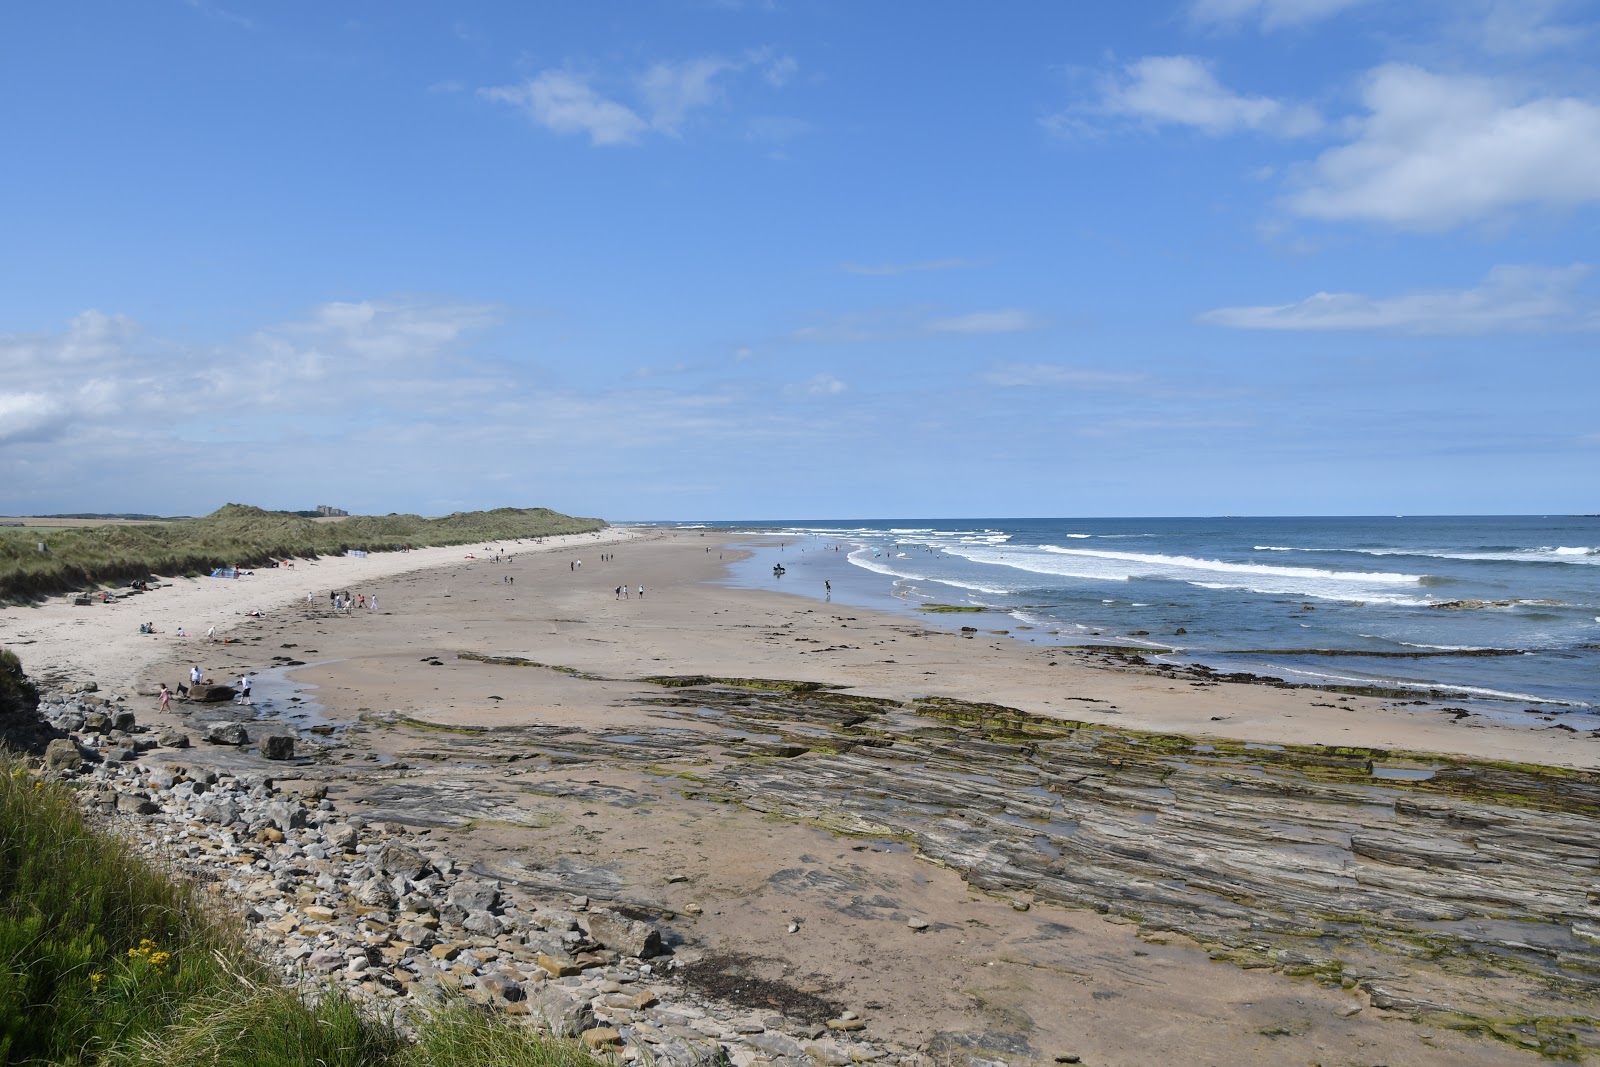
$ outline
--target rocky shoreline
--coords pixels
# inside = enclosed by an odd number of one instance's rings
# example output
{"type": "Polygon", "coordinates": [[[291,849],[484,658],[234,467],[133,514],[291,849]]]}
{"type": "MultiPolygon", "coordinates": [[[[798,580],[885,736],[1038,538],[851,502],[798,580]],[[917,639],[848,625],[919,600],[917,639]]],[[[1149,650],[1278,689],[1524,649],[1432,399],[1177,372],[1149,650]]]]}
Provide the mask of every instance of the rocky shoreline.
{"type": "MultiPolygon", "coordinates": [[[[101,694],[91,682],[42,693],[40,714],[58,733],[44,755],[44,771],[77,787],[84,811],[99,825],[128,839],[154,863],[205,885],[243,916],[250,945],[291,983],[332,984],[355,1001],[394,1013],[402,1025],[456,993],[620,1060],[692,1065],[769,1061],[781,1064],[926,1063],[921,1054],[864,1040],[861,1016],[814,997],[793,1015],[741,1009],[694,994],[671,950],[678,937],[653,914],[646,921],[577,893],[554,897],[473,873],[424,831],[340,811],[323,786],[304,780],[287,789],[235,749],[195,750],[186,732],[142,727],[122,696],[101,694]]],[[[220,746],[256,743],[237,722],[213,742],[220,746]]],[[[267,742],[283,735],[278,727],[257,732],[267,742]]]]}

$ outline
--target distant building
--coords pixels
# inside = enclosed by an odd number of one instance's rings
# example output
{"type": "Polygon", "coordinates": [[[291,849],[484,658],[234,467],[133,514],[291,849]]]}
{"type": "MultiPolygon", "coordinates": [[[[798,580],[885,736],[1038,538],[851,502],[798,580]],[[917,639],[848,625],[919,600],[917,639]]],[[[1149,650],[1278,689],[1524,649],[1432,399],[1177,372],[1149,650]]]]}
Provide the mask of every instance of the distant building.
{"type": "Polygon", "coordinates": [[[317,505],[316,510],[319,516],[326,517],[341,517],[348,516],[349,512],[346,510],[326,505],[317,505]]]}

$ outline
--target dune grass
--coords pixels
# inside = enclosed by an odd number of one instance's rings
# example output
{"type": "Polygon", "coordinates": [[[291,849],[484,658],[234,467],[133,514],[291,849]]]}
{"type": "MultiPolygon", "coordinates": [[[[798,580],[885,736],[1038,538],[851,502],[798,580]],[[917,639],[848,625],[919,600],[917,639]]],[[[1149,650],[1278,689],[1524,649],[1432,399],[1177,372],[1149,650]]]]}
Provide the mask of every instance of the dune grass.
{"type": "Polygon", "coordinates": [[[414,515],[354,516],[335,522],[318,522],[286,512],[276,512],[230,503],[208,516],[164,523],[96,526],[43,533],[26,529],[0,529],[0,600],[25,600],[153,576],[200,575],[220,566],[260,567],[289,557],[310,558],[357,549],[371,551],[541,537],[599,530],[606,525],[602,520],[572,517],[542,508],[466,512],[430,519],[414,515]],[[36,550],[42,539],[46,552],[36,550]]]}
{"type": "Polygon", "coordinates": [[[33,775],[24,761],[0,750],[0,1065],[56,1064],[74,1067],[192,1067],[199,1065],[268,1067],[598,1067],[583,1050],[458,1001],[421,1025],[415,1040],[404,1038],[389,1021],[366,1015],[347,999],[326,989],[311,997],[281,985],[245,948],[241,929],[212,909],[191,882],[170,877],[137,857],[123,840],[90,829],[78,812],[71,789],[33,775]]]}

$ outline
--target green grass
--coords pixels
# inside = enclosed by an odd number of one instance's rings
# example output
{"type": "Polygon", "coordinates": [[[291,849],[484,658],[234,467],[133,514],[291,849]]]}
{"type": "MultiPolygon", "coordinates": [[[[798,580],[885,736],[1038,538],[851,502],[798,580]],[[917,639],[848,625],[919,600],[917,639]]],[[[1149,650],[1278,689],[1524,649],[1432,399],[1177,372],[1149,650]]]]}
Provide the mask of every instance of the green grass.
{"type": "Polygon", "coordinates": [[[607,525],[599,519],[577,518],[540,508],[457,513],[433,520],[414,515],[354,516],[332,523],[317,522],[292,514],[230,503],[208,516],[159,524],[100,526],[51,531],[0,529],[0,600],[24,600],[154,576],[202,575],[219,566],[260,567],[289,557],[310,558],[352,550],[384,551],[403,546],[438,546],[596,531],[607,525]],[[44,554],[36,550],[40,539],[48,546],[44,554]]]}
{"type": "Polygon", "coordinates": [[[80,818],[71,789],[36,778],[23,761],[0,750],[0,1066],[31,1064],[102,1067],[224,1065],[235,1067],[598,1067],[582,1049],[458,1001],[421,1023],[414,1041],[330,990],[310,997],[281,985],[246,950],[238,923],[223,919],[191,883],[165,875],[138,858],[124,841],[94,831],[80,818]]]}

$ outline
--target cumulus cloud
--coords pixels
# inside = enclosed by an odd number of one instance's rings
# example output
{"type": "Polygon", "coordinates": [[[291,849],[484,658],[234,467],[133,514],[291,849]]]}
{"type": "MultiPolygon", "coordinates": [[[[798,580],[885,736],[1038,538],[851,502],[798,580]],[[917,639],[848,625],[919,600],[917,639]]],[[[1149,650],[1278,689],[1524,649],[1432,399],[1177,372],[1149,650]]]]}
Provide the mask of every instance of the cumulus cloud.
{"type": "Polygon", "coordinates": [[[692,112],[707,107],[721,98],[721,89],[716,83],[717,77],[735,66],[729,60],[707,57],[679,63],[656,63],[639,78],[640,92],[651,113],[651,126],[658,130],[675,135],[692,112]]]}
{"type": "Polygon", "coordinates": [[[47,440],[156,410],[181,410],[203,419],[208,411],[232,412],[248,382],[248,415],[368,406],[393,398],[436,409],[476,387],[472,379],[438,375],[441,361],[453,355],[466,334],[498,322],[499,311],[488,305],[440,301],[394,300],[321,304],[304,320],[275,326],[220,344],[200,346],[144,335],[137,322],[91,308],[75,317],[61,332],[0,335],[0,365],[8,369],[0,389],[0,440],[47,440]]]}
{"type": "Polygon", "coordinates": [[[621,145],[635,142],[649,125],[631,108],[598,94],[581,76],[548,69],[520,85],[486,88],[479,91],[485,98],[509,104],[522,110],[534,122],[558,134],[587,134],[592,145],[621,145]]]}
{"type": "Polygon", "coordinates": [[[1321,20],[1366,2],[1366,0],[1195,0],[1190,6],[1190,17],[1194,22],[1204,25],[1221,26],[1252,22],[1267,30],[1304,25],[1321,20]]]}
{"type": "Polygon", "coordinates": [[[520,84],[479,89],[481,97],[518,108],[533,122],[558,134],[588,135],[592,146],[637,144],[648,131],[678,137],[693,116],[725,100],[724,84],[732,74],[754,72],[772,88],[780,88],[792,78],[799,65],[792,57],[774,54],[768,49],[755,49],[736,57],[706,56],[685,60],[656,62],[634,77],[619,79],[617,88],[631,89],[636,101],[631,105],[596,89],[589,78],[568,70],[548,69],[520,84]]]}
{"type": "Polygon", "coordinates": [[[975,312],[953,317],[937,319],[927,323],[929,332],[949,334],[994,334],[1016,332],[1040,328],[1047,325],[1046,321],[1030,312],[1019,309],[1003,309],[990,311],[975,312]]]}
{"type": "MultiPolygon", "coordinates": [[[[1147,56],[1124,65],[1120,71],[1100,79],[1098,99],[1086,107],[1086,112],[1156,126],[1173,125],[1189,127],[1214,136],[1248,130],[1295,137],[1320,129],[1321,119],[1313,109],[1264,96],[1247,96],[1224,87],[1204,60],[1190,55],[1147,56]]],[[[1046,125],[1059,130],[1073,124],[1063,116],[1053,116],[1046,125]]]]}
{"type": "Polygon", "coordinates": [[[1435,74],[1410,65],[1392,64],[1376,69],[1367,79],[1362,96],[1368,114],[1355,122],[1356,139],[1323,153],[1301,176],[1301,186],[1287,201],[1289,208],[1302,216],[1330,220],[1362,220],[1419,230],[1443,230],[1494,217],[1521,206],[1568,208],[1600,200],[1600,104],[1579,98],[1550,96],[1525,99],[1503,85],[1481,78],[1435,74]]]}
{"type": "Polygon", "coordinates": [[[1413,334],[1474,334],[1546,332],[1600,329],[1600,302],[1580,292],[1580,284],[1594,272],[1590,265],[1576,264],[1567,267],[1501,266],[1494,268],[1480,285],[1469,289],[1438,289],[1382,298],[1355,293],[1320,292],[1292,304],[1228,307],[1205,312],[1198,319],[1205,324],[1243,329],[1316,331],[1363,330],[1413,334]]]}

